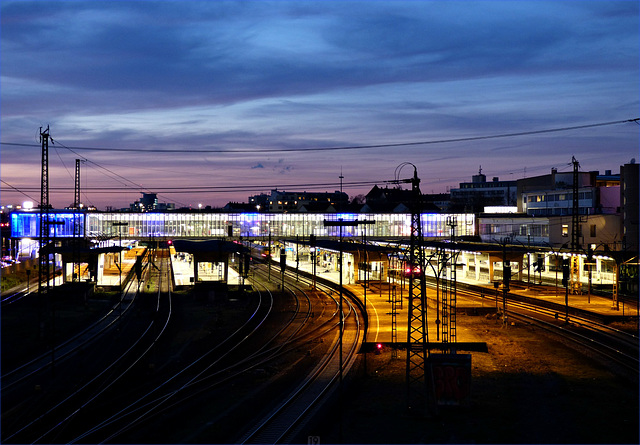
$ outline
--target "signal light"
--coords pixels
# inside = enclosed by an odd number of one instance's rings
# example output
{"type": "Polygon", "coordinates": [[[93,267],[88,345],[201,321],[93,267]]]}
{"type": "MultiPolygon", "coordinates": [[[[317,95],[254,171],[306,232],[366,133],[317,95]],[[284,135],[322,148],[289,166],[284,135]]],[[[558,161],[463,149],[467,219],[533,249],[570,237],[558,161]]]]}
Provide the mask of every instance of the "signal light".
{"type": "Polygon", "coordinates": [[[411,276],[418,277],[422,275],[421,267],[417,266],[413,267],[413,269],[410,265],[405,267],[405,276],[411,276]]]}
{"type": "Polygon", "coordinates": [[[380,354],[381,353],[383,348],[383,344],[381,343],[377,343],[376,346],[375,352],[376,354],[380,354]]]}

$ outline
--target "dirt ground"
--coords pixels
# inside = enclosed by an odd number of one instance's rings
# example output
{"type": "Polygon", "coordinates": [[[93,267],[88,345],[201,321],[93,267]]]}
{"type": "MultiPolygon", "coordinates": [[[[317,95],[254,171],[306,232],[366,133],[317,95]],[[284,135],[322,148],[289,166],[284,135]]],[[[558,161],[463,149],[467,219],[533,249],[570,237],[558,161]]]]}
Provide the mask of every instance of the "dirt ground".
{"type": "Polygon", "coordinates": [[[407,412],[406,351],[398,351],[398,358],[392,358],[390,351],[367,355],[367,374],[354,382],[345,392],[341,409],[337,407],[318,425],[310,429],[309,436],[321,443],[514,443],[522,444],[545,443],[639,443],[639,411],[638,380],[614,374],[601,362],[532,327],[515,325],[504,328],[499,321],[481,316],[458,316],[458,325],[474,332],[479,340],[487,342],[488,352],[472,352],[471,403],[466,407],[439,407],[438,412],[423,415],[407,412]]]}

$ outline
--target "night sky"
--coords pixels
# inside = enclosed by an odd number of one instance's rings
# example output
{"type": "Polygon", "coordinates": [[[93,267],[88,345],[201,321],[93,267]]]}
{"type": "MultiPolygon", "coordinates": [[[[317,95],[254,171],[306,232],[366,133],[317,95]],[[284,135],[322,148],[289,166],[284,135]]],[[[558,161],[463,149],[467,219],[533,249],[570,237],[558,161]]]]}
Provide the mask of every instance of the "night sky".
{"type": "MultiPolygon", "coordinates": [[[[573,155],[584,171],[619,170],[619,166],[638,158],[640,124],[626,121],[639,116],[639,1],[202,1],[1,1],[1,200],[3,205],[40,200],[41,153],[38,128],[49,126],[53,142],[49,149],[51,204],[58,209],[73,203],[75,159],[82,159],[81,176],[82,200],[86,205],[124,207],[139,198],[141,191],[158,193],[160,201],[183,206],[219,206],[276,188],[283,190],[338,191],[342,171],[344,191],[353,197],[395,178],[395,169],[405,161],[416,165],[423,193],[445,192],[479,172],[507,181],[571,169],[573,155]]],[[[400,170],[402,179],[414,175],[410,166],[400,170]]]]}

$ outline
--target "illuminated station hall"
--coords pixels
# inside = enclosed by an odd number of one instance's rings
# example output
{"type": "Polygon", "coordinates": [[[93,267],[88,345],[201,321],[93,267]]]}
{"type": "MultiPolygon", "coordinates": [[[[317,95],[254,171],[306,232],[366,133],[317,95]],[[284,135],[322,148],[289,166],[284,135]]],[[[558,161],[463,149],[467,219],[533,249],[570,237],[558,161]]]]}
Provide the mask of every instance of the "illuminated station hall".
{"type": "MultiPolygon", "coordinates": [[[[367,269],[370,279],[383,281],[391,278],[398,269],[406,267],[405,256],[411,234],[411,213],[377,213],[357,214],[335,213],[224,213],[202,212],[151,212],[139,213],[50,210],[48,238],[55,241],[56,264],[64,271],[62,280],[71,281],[74,277],[70,245],[81,240],[85,253],[92,252],[95,257],[80,268],[79,279],[104,285],[102,270],[121,260],[121,253],[152,242],[164,243],[174,249],[174,259],[188,264],[191,269],[187,282],[210,280],[230,281],[237,277],[242,249],[238,246],[235,252],[227,246],[228,255],[218,260],[198,258],[203,246],[191,252],[196,242],[231,242],[255,253],[260,249],[267,249],[276,258],[285,252],[287,261],[306,267],[315,258],[315,267],[323,271],[342,271],[345,283],[360,279],[363,269],[367,269]],[[338,249],[343,249],[343,268],[338,265],[338,249]],[[190,247],[180,252],[178,245],[190,247]]],[[[502,279],[503,264],[510,266],[513,279],[559,285],[558,278],[562,279],[562,258],[572,258],[572,283],[585,287],[615,288],[621,270],[614,255],[595,244],[596,249],[578,253],[569,251],[567,232],[572,217],[563,224],[545,217],[517,216],[495,219],[491,215],[423,213],[421,219],[425,258],[434,258],[440,248],[458,252],[456,271],[458,279],[469,278],[488,285],[502,279]]],[[[22,210],[11,213],[11,235],[15,257],[23,260],[38,257],[40,216],[39,210],[22,210]]],[[[611,224],[604,215],[589,216],[600,237],[605,236],[611,224]]]]}

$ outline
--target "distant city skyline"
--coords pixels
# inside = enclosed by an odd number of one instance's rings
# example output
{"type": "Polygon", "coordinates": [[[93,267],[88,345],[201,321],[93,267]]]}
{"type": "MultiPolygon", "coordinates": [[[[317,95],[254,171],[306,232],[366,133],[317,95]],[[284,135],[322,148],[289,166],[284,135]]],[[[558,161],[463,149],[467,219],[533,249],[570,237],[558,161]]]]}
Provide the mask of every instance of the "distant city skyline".
{"type": "MultiPolygon", "coordinates": [[[[619,172],[619,166],[639,158],[640,130],[637,119],[640,110],[639,5],[637,1],[329,1],[201,1],[125,2],[1,1],[0,149],[1,203],[5,205],[39,200],[41,161],[38,128],[49,126],[53,142],[49,149],[50,202],[56,209],[72,204],[75,160],[81,158],[81,200],[100,209],[127,207],[145,192],[157,193],[160,202],[176,202],[176,207],[223,206],[229,201],[246,202],[249,196],[279,190],[333,191],[342,189],[351,197],[368,192],[375,183],[393,180],[396,168],[405,161],[416,165],[423,193],[441,193],[470,180],[481,169],[488,179],[512,180],[572,169],[571,158],[575,156],[584,171],[619,172]]],[[[405,166],[399,176],[410,177],[414,172],[405,166]]]]}

